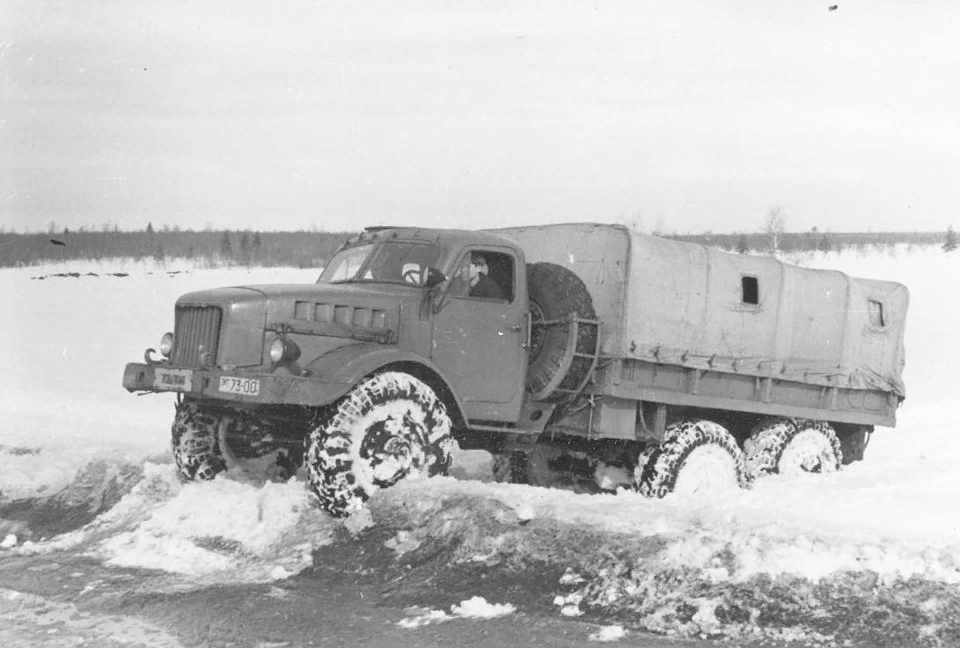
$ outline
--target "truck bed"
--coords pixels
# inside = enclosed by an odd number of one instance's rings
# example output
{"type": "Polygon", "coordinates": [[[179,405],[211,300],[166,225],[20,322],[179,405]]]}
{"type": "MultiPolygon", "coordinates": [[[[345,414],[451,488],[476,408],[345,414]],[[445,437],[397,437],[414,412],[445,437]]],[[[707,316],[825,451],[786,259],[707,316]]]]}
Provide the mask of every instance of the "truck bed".
{"type": "Polygon", "coordinates": [[[906,396],[902,380],[904,323],[909,299],[907,288],[899,283],[856,278],[840,272],[802,268],[770,257],[732,254],[711,247],[640,234],[618,225],[563,224],[495,230],[523,247],[529,263],[551,262],[574,270],[589,288],[601,326],[602,367],[593,388],[610,397],[867,424],[893,425],[897,403],[906,396]]]}

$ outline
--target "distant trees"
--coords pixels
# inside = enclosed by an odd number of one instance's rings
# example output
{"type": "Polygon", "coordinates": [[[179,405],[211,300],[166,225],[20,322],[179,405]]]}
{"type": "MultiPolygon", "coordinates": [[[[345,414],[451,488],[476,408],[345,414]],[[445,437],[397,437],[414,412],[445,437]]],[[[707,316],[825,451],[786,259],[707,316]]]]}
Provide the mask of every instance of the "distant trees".
{"type": "MultiPolygon", "coordinates": [[[[244,262],[251,266],[322,267],[352,232],[246,232],[246,257],[240,257],[243,231],[216,230],[209,232],[184,230],[163,232],[159,225],[151,235],[144,227],[133,231],[102,231],[101,223],[88,232],[85,227],[65,228],[58,224],[54,237],[69,243],[65,246],[50,245],[47,223],[43,223],[37,232],[20,234],[12,231],[10,227],[1,225],[0,267],[28,265],[49,261],[94,260],[117,258],[167,263],[172,259],[193,259],[207,268],[244,262]]],[[[941,233],[938,243],[943,242],[941,233]]]]}
{"type": "Polygon", "coordinates": [[[943,251],[948,252],[956,250],[958,246],[957,236],[951,224],[947,230],[945,240],[942,247],[943,251]]]}
{"type": "Polygon", "coordinates": [[[152,234],[154,233],[154,229],[152,225],[152,222],[148,222],[145,232],[146,231],[147,234],[152,234]]]}
{"type": "MultiPolygon", "coordinates": [[[[6,225],[0,252],[0,267],[29,264],[52,260],[127,258],[147,261],[195,259],[205,267],[225,266],[242,263],[251,266],[322,267],[350,234],[346,233],[316,232],[288,232],[217,229],[209,232],[187,229],[163,231],[161,225],[151,225],[155,230],[151,234],[148,227],[118,232],[112,220],[111,231],[104,232],[99,222],[94,229],[58,225],[53,236],[67,243],[66,247],[52,246],[49,242],[48,223],[43,222],[30,233],[19,234],[6,225]]],[[[766,253],[772,242],[772,234],[777,233],[777,254],[810,253],[812,248],[820,253],[836,253],[848,248],[864,254],[887,250],[891,246],[899,244],[951,252],[960,248],[956,224],[938,231],[914,232],[836,232],[810,229],[780,233],[775,226],[770,233],[756,226],[753,230],[727,233],[671,234],[667,238],[714,246],[740,254],[766,253]]]]}
{"type": "Polygon", "coordinates": [[[833,246],[827,234],[823,233],[817,245],[817,249],[822,252],[826,253],[831,251],[833,246]]]}
{"type": "Polygon", "coordinates": [[[248,234],[245,230],[240,237],[240,246],[241,260],[245,265],[249,266],[251,262],[250,243],[248,234]]]}
{"type": "Polygon", "coordinates": [[[782,208],[778,206],[772,206],[769,210],[764,223],[764,232],[769,236],[770,242],[770,250],[773,254],[779,250],[780,243],[780,239],[786,230],[786,218],[782,208]]]}
{"type": "Polygon", "coordinates": [[[801,243],[803,251],[811,252],[818,249],[819,240],[819,230],[817,226],[813,226],[810,231],[803,233],[801,243]]]}
{"type": "Polygon", "coordinates": [[[224,230],[221,238],[220,245],[220,252],[221,256],[226,257],[232,256],[232,245],[229,232],[228,230],[224,230]]]}
{"type": "Polygon", "coordinates": [[[739,254],[745,254],[750,251],[750,246],[746,234],[741,234],[739,238],[737,243],[736,250],[739,254]]]}
{"type": "Polygon", "coordinates": [[[225,230],[220,234],[219,249],[221,260],[237,261],[247,265],[264,260],[261,251],[263,244],[260,232],[245,231],[234,233],[239,235],[236,248],[234,249],[233,236],[229,230],[225,230]]]}

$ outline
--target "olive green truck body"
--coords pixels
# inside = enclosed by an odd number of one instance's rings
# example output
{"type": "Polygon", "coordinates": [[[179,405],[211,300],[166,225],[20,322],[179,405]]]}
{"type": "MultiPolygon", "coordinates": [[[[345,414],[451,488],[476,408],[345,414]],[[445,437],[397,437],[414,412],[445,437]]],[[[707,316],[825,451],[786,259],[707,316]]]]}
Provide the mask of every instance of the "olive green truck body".
{"type": "Polygon", "coordinates": [[[483,231],[375,227],[350,241],[333,261],[342,265],[353,250],[362,268],[378,268],[342,282],[329,266],[317,284],[220,288],[183,295],[176,303],[173,347],[168,358],[127,365],[122,384],[130,391],[177,392],[239,408],[314,408],[336,402],[364,377],[385,369],[405,370],[428,383],[445,402],[462,447],[503,448],[505,444],[552,434],[584,440],[659,441],[668,421],[699,411],[728,422],[736,437],[762,415],[831,421],[842,439],[845,432],[895,425],[897,407],[905,395],[901,374],[904,361],[903,334],[909,294],[903,285],[788,265],[772,257],[730,254],[713,248],[640,234],[618,225],[562,224],[483,231]],[[593,309],[550,320],[533,301],[547,298],[530,281],[559,266],[580,280],[593,309]],[[503,300],[474,299],[457,283],[466,260],[477,251],[490,258],[490,275],[504,291],[503,300]],[[270,348],[279,337],[290,343],[296,357],[270,358],[270,348]]]}

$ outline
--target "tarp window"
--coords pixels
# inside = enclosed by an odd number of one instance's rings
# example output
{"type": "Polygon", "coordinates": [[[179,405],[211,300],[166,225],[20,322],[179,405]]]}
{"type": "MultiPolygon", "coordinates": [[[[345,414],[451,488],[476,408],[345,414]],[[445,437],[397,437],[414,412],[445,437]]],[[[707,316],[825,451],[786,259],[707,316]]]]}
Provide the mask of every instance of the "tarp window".
{"type": "Polygon", "coordinates": [[[872,299],[868,301],[868,311],[870,324],[875,327],[884,327],[885,323],[884,319],[883,306],[881,302],[872,299]]]}
{"type": "Polygon", "coordinates": [[[741,288],[742,300],[743,303],[757,305],[759,304],[759,286],[757,277],[744,275],[742,278],[741,288]]]}

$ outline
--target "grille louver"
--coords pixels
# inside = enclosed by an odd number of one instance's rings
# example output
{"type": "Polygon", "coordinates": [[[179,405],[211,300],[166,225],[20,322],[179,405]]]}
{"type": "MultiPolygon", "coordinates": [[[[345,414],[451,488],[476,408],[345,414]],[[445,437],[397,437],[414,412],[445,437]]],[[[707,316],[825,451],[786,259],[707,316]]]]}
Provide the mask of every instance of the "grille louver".
{"type": "Polygon", "coordinates": [[[201,345],[204,353],[210,353],[212,358],[216,361],[221,319],[222,315],[219,307],[177,307],[175,318],[174,343],[172,358],[172,364],[176,366],[200,367],[201,345]]]}

